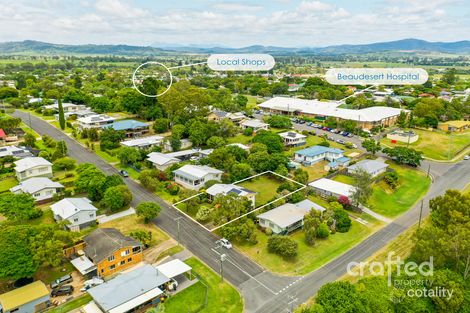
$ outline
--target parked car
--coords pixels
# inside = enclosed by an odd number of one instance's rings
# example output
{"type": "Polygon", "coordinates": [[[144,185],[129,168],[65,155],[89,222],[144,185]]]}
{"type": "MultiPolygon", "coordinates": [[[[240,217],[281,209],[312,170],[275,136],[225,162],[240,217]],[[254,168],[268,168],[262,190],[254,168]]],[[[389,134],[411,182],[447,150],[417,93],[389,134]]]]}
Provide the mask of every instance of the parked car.
{"type": "Polygon", "coordinates": [[[308,121],[307,126],[311,126],[309,127],[313,126],[313,122],[309,122],[308,121]]]}
{"type": "Polygon", "coordinates": [[[307,122],[305,120],[301,120],[300,119],[299,124],[304,124],[307,122]]]}
{"type": "Polygon", "coordinates": [[[74,289],[74,287],[70,285],[65,285],[61,286],[52,290],[51,293],[51,297],[55,297],[67,295],[71,295],[73,293],[74,289]]]}
{"type": "Polygon", "coordinates": [[[70,275],[66,275],[57,279],[50,284],[51,289],[54,289],[60,286],[61,285],[72,282],[73,280],[72,276],[70,275]]]}
{"type": "Polygon", "coordinates": [[[79,290],[84,291],[85,291],[91,288],[99,285],[104,283],[104,280],[98,277],[93,277],[93,278],[84,282],[84,287],[79,290]]]}
{"type": "Polygon", "coordinates": [[[470,160],[470,155],[466,155],[466,157],[465,155],[463,159],[466,160],[470,160]]]}
{"type": "Polygon", "coordinates": [[[345,141],[341,139],[337,139],[336,142],[341,144],[345,144],[345,141]]]}
{"type": "Polygon", "coordinates": [[[328,127],[323,127],[322,130],[327,131],[329,130],[328,127]]]}
{"type": "Polygon", "coordinates": [[[227,249],[231,249],[232,248],[232,244],[227,239],[223,238],[219,240],[220,245],[225,248],[227,249]]]}
{"type": "Polygon", "coordinates": [[[350,132],[347,136],[347,137],[352,138],[354,135],[351,133],[350,132]]]}
{"type": "Polygon", "coordinates": [[[335,141],[336,140],[332,137],[330,136],[326,138],[331,141],[335,141]]]}
{"type": "Polygon", "coordinates": [[[129,177],[129,176],[128,172],[124,170],[120,170],[120,175],[124,177],[129,177]]]}
{"type": "Polygon", "coordinates": [[[341,135],[345,137],[347,137],[349,134],[349,132],[343,132],[341,135]]]}

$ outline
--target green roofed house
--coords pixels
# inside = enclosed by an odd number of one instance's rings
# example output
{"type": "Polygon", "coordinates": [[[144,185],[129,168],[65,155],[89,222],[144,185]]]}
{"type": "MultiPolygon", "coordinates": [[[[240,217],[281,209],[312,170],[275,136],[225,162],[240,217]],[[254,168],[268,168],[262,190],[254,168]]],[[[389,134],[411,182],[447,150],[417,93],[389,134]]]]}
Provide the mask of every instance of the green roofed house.
{"type": "Polygon", "coordinates": [[[145,123],[135,120],[129,119],[131,120],[127,120],[115,121],[113,123],[104,125],[102,127],[103,129],[107,128],[111,128],[117,131],[124,131],[126,135],[126,137],[139,137],[149,132],[149,125],[145,123]]]}
{"type": "Polygon", "coordinates": [[[45,284],[41,281],[35,281],[35,282],[0,295],[0,313],[29,313],[42,311],[50,305],[50,299],[49,292],[45,284]]]}

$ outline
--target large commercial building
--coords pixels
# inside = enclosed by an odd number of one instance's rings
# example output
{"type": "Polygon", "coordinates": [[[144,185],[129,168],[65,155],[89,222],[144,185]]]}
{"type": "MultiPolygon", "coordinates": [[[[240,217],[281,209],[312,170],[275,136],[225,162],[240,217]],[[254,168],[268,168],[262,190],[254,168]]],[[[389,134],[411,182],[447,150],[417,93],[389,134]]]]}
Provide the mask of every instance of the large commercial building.
{"type": "Polygon", "coordinates": [[[273,114],[284,114],[311,117],[322,119],[329,117],[335,117],[338,121],[345,120],[351,120],[357,122],[359,127],[365,129],[369,129],[375,126],[389,126],[395,123],[401,111],[408,112],[407,110],[389,107],[380,106],[370,107],[358,110],[340,108],[341,102],[337,101],[330,101],[308,100],[295,98],[279,97],[275,97],[260,104],[259,107],[266,112],[273,114]]]}

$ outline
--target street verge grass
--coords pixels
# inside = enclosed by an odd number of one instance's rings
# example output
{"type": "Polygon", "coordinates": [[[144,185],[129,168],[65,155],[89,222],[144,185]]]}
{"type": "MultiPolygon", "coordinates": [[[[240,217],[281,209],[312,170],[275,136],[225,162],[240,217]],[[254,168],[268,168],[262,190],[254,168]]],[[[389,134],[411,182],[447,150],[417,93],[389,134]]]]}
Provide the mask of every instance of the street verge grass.
{"type": "Polygon", "coordinates": [[[258,243],[256,245],[244,244],[237,244],[238,249],[245,254],[270,271],[280,274],[293,276],[306,274],[313,271],[342,254],[366,238],[380,227],[381,223],[377,221],[364,225],[352,220],[352,225],[350,229],[347,233],[338,233],[332,234],[326,239],[316,239],[314,246],[309,246],[305,241],[305,236],[303,231],[297,231],[288,236],[298,243],[298,253],[297,257],[291,259],[287,259],[272,253],[268,252],[267,243],[269,237],[264,232],[257,230],[258,243]]]}
{"type": "Polygon", "coordinates": [[[201,262],[198,258],[193,257],[185,261],[192,269],[193,273],[197,274],[202,281],[191,286],[172,297],[167,300],[164,305],[166,313],[194,312],[215,313],[223,312],[228,313],[241,313],[243,310],[243,301],[238,291],[231,285],[225,281],[223,283],[217,274],[201,262]],[[207,306],[200,308],[204,306],[206,291],[204,284],[207,286],[207,306]]]}
{"type": "MultiPolygon", "coordinates": [[[[450,160],[456,156],[461,151],[470,145],[470,131],[459,133],[448,134],[442,131],[437,131],[439,130],[432,131],[417,129],[412,130],[419,135],[419,139],[415,143],[411,143],[409,147],[423,152],[424,156],[436,160],[450,160]]],[[[392,144],[388,138],[384,138],[380,142],[389,147],[402,146],[407,146],[407,143],[399,142],[392,144]]]]}
{"type": "Polygon", "coordinates": [[[369,208],[379,214],[389,217],[395,217],[403,213],[409,209],[426,193],[430,186],[431,182],[430,178],[423,172],[417,169],[406,166],[400,166],[394,163],[390,163],[390,168],[395,170],[399,177],[398,186],[394,191],[389,187],[383,179],[374,185],[372,196],[369,200],[369,208]]]}

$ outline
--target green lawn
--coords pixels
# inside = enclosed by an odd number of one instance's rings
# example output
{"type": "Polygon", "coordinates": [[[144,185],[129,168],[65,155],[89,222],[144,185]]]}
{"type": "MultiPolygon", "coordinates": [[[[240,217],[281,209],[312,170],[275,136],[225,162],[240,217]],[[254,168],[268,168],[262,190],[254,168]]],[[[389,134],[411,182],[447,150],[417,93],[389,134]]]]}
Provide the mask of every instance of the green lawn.
{"type": "Polygon", "coordinates": [[[282,180],[273,178],[269,175],[265,174],[243,182],[237,185],[242,186],[257,193],[256,196],[256,207],[258,207],[269,202],[273,200],[273,199],[277,193],[277,189],[282,182],[282,180]]]}
{"type": "Polygon", "coordinates": [[[130,177],[136,180],[137,180],[140,174],[139,172],[138,172],[133,168],[129,166],[123,166],[123,165],[119,163],[120,164],[116,164],[116,167],[120,170],[124,170],[128,173],[130,177]]]}
{"type": "Polygon", "coordinates": [[[37,271],[35,275],[35,279],[43,281],[46,285],[57,279],[65,275],[72,273],[75,269],[72,264],[68,261],[64,260],[64,262],[61,266],[53,267],[55,268],[47,267],[42,267],[37,271]]]}
{"type": "Polygon", "coordinates": [[[328,164],[328,162],[326,161],[321,161],[309,166],[301,166],[301,168],[307,172],[309,176],[309,182],[316,180],[325,176],[328,172],[324,170],[324,166],[328,164]]]}
{"type": "Polygon", "coordinates": [[[363,240],[368,236],[380,225],[378,222],[365,226],[353,220],[351,229],[346,233],[338,233],[330,235],[328,239],[317,239],[313,247],[306,244],[304,238],[304,232],[299,230],[289,236],[298,243],[298,256],[293,259],[286,259],[272,253],[269,253],[267,247],[268,236],[259,230],[257,230],[257,237],[259,242],[255,245],[243,244],[237,244],[237,247],[244,253],[264,267],[269,270],[276,273],[286,275],[304,275],[320,267],[348,250],[363,240]]]}
{"type": "Polygon", "coordinates": [[[230,143],[234,143],[249,144],[250,140],[254,137],[252,136],[246,136],[242,134],[239,134],[233,137],[228,138],[227,141],[230,145],[230,143]]]}
{"type": "Polygon", "coordinates": [[[51,309],[45,312],[50,313],[62,313],[69,312],[73,310],[77,309],[85,305],[91,301],[92,297],[87,293],[83,295],[62,305],[52,309],[51,309]]]}
{"type": "Polygon", "coordinates": [[[8,191],[9,191],[9,189],[17,185],[18,183],[18,182],[14,176],[13,177],[9,177],[0,181],[0,193],[2,193],[8,191]]]}
{"type": "Polygon", "coordinates": [[[207,295],[207,306],[196,312],[217,313],[221,312],[234,313],[241,313],[243,310],[243,302],[241,296],[235,288],[226,282],[222,282],[219,276],[213,271],[197,259],[193,257],[184,262],[192,267],[192,271],[199,276],[204,283],[199,282],[168,299],[165,303],[165,313],[195,312],[199,308],[204,305],[206,290],[204,284],[208,286],[207,295]]]}
{"type": "MultiPolygon", "coordinates": [[[[409,144],[409,147],[423,152],[426,157],[437,160],[449,160],[456,156],[461,150],[470,145],[470,131],[462,133],[456,133],[448,134],[442,131],[431,131],[416,129],[412,129],[420,136],[417,142],[409,144]]],[[[407,146],[407,143],[403,143],[399,142],[393,145],[388,138],[384,138],[380,141],[385,145],[390,146],[407,146]]]]}
{"type": "Polygon", "coordinates": [[[369,201],[369,208],[378,213],[390,217],[395,217],[408,210],[426,193],[430,185],[430,180],[425,173],[413,168],[403,166],[399,166],[395,164],[390,164],[390,168],[394,169],[398,173],[399,177],[398,186],[395,190],[391,190],[390,188],[383,180],[374,185],[373,193],[369,201]]]}
{"type": "Polygon", "coordinates": [[[333,180],[347,184],[351,185],[354,184],[354,179],[353,177],[341,174],[334,176],[333,180]]]}

